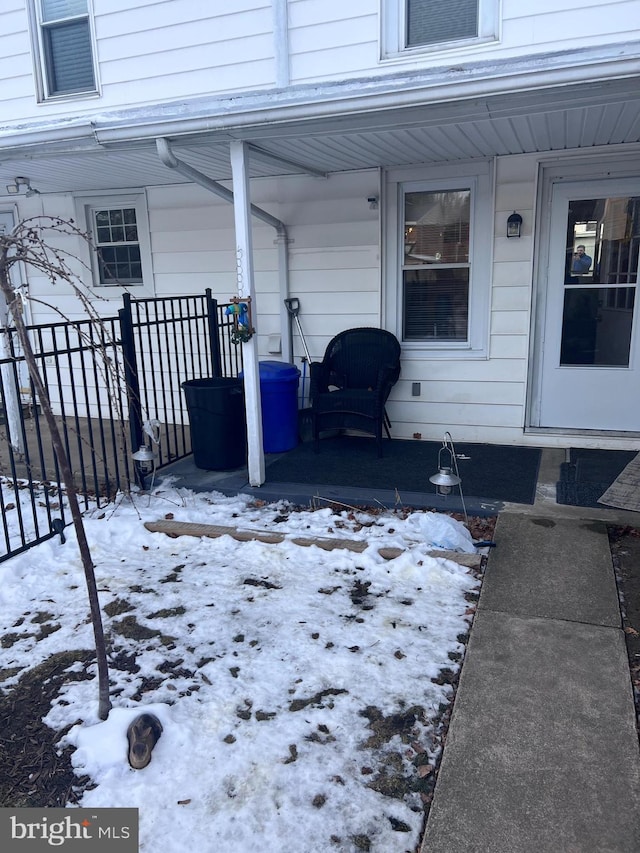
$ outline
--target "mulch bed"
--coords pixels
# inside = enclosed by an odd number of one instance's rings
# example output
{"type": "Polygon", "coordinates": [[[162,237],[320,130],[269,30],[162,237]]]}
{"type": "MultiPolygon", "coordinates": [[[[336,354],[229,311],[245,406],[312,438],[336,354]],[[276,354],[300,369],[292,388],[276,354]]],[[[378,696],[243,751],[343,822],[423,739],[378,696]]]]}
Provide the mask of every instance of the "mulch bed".
{"type": "Polygon", "coordinates": [[[612,556],[619,592],[623,627],[629,661],[631,678],[634,694],[639,735],[640,737],[640,529],[629,527],[610,527],[609,534],[612,556]]]}
{"type": "Polygon", "coordinates": [[[0,807],[60,807],[77,802],[80,789],[90,780],[78,778],[72,770],[70,759],[72,748],[59,749],[56,745],[69,728],[57,732],[42,722],[42,717],[46,715],[64,683],[94,677],[85,671],[69,672],[68,668],[79,661],[86,663],[94,659],[94,652],[83,650],[56,654],[23,675],[15,686],[0,696],[0,807]]]}
{"type": "MultiPolygon", "coordinates": [[[[77,802],[90,780],[77,777],[71,767],[71,748],[61,749],[56,746],[65,732],[55,732],[41,721],[64,682],[94,677],[84,670],[69,672],[67,668],[78,661],[87,663],[93,660],[93,652],[82,650],[55,655],[23,676],[15,686],[0,695],[0,807],[56,807],[77,802]]],[[[614,527],[609,530],[611,550],[620,596],[624,630],[637,709],[640,721],[640,529],[614,527]]],[[[475,539],[491,539],[495,519],[470,519],[470,529],[475,539]]],[[[450,708],[441,722],[441,736],[444,740],[450,714],[450,708]]]]}

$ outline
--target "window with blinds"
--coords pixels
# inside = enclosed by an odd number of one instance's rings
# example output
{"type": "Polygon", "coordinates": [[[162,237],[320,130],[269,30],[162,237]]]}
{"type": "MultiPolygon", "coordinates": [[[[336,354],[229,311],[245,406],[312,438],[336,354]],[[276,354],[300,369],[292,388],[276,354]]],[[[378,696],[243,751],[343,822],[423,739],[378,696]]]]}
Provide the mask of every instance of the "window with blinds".
{"type": "Polygon", "coordinates": [[[42,89],[42,98],[49,98],[96,91],[93,42],[89,14],[89,0],[32,0],[35,4],[35,17],[39,30],[37,48],[40,54],[42,89]]]}
{"type": "Polygon", "coordinates": [[[381,0],[382,23],[381,32],[381,59],[393,59],[405,52],[418,53],[464,49],[472,46],[499,40],[501,0],[381,0]]]}
{"type": "Polygon", "coordinates": [[[457,189],[440,191],[408,192],[404,193],[404,250],[402,270],[403,325],[403,340],[412,341],[467,342],[469,335],[470,231],[471,189],[457,189]]]}
{"type": "Polygon", "coordinates": [[[406,46],[411,47],[441,43],[478,37],[478,0],[407,0],[406,23],[406,46]]]}

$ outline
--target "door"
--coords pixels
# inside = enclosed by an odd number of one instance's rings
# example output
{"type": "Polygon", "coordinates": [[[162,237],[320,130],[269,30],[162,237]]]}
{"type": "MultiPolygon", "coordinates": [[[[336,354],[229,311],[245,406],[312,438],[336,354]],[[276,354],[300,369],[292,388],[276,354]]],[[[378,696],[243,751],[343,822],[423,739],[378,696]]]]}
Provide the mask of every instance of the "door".
{"type": "Polygon", "coordinates": [[[543,328],[540,404],[540,427],[581,430],[640,432],[640,346],[638,324],[638,258],[640,243],[640,179],[554,184],[552,193],[546,301],[543,328]]]}

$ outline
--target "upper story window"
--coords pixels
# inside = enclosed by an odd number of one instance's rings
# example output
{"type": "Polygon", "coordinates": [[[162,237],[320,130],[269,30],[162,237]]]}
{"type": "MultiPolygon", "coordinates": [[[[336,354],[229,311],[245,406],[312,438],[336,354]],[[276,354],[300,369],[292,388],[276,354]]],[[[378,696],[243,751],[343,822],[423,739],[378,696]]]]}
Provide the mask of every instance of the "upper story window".
{"type": "Polygon", "coordinates": [[[411,47],[428,44],[454,41],[478,37],[478,0],[406,0],[406,46],[411,47]]]}
{"type": "Polygon", "coordinates": [[[94,57],[95,53],[91,17],[90,0],[31,0],[32,5],[33,37],[40,100],[97,92],[97,86],[94,57]]]}
{"type": "Polygon", "coordinates": [[[418,52],[451,49],[496,39],[498,35],[499,13],[499,0],[383,0],[383,32],[382,36],[383,58],[396,57],[407,52],[418,52]]]}

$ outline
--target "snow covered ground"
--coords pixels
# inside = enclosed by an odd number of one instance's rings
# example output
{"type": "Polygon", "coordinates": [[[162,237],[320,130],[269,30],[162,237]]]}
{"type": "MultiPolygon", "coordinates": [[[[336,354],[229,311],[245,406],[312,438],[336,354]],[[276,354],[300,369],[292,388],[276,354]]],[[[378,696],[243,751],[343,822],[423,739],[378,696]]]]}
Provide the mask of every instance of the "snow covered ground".
{"type": "MultiPolygon", "coordinates": [[[[432,547],[474,552],[468,529],[446,515],[424,512],[302,510],[283,503],[263,505],[245,496],[230,497],[177,490],[165,482],[151,496],[138,495],[87,515],[86,526],[95,566],[109,645],[113,708],[106,722],[97,719],[97,680],[68,682],[45,719],[56,731],[76,722],[63,741],[76,747],[72,760],[79,775],[88,774],[96,787],[84,792],[80,806],[139,808],[141,852],[206,853],[369,851],[392,853],[416,849],[440,747],[437,721],[452,695],[451,678],[460,665],[472,610],[469,600],[479,584],[476,574],[452,561],[426,556],[432,547]],[[279,544],[149,533],[143,522],[165,518],[286,534],[279,544]],[[154,713],[164,726],[149,766],[137,772],[128,765],[126,731],[130,722],[143,711],[154,713]],[[336,537],[367,541],[364,553],[299,546],[289,541],[294,537],[336,537]],[[403,548],[402,555],[387,561],[377,552],[380,547],[403,548]]],[[[64,545],[57,537],[0,565],[0,633],[0,669],[14,673],[1,686],[16,684],[21,673],[60,651],[94,648],[84,578],[72,528],[64,545]]]]}

